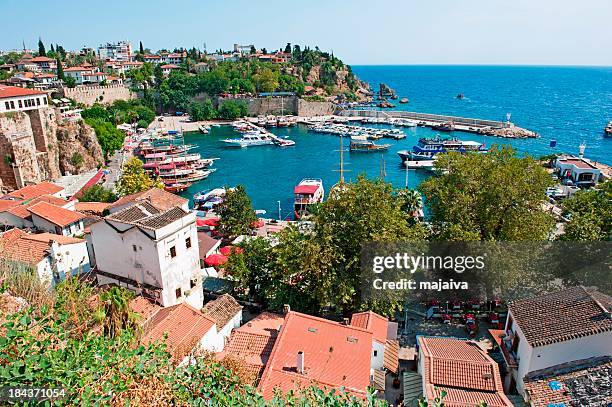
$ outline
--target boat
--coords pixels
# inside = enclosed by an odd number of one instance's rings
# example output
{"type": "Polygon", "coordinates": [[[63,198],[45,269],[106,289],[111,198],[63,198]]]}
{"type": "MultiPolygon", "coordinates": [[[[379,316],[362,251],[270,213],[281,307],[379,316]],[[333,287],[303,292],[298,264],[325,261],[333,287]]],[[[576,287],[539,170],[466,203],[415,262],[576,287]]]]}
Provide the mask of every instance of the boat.
{"type": "Polygon", "coordinates": [[[443,138],[438,135],[432,138],[421,138],[416,146],[413,146],[412,150],[402,150],[397,153],[403,161],[417,161],[422,160],[429,161],[435,159],[437,154],[453,151],[462,153],[471,152],[486,153],[488,150],[484,144],[474,141],[465,140],[460,140],[456,138],[443,138]]]}
{"type": "Polygon", "coordinates": [[[165,183],[164,188],[165,191],[177,194],[183,192],[193,184],[190,182],[168,182],[170,183],[165,183]]]}
{"type": "Polygon", "coordinates": [[[258,131],[249,131],[240,138],[230,139],[226,139],[222,140],[222,141],[231,145],[242,147],[254,146],[265,145],[269,145],[274,144],[274,140],[270,136],[263,134],[258,131]]]}
{"type": "Polygon", "coordinates": [[[364,136],[352,136],[351,139],[349,149],[350,151],[361,152],[370,152],[386,150],[390,147],[390,144],[383,144],[379,145],[369,140],[364,136]]]}
{"type": "Polygon", "coordinates": [[[409,103],[409,99],[407,98],[401,98],[399,101],[399,103],[406,104],[404,103],[409,103]]]}
{"type": "Polygon", "coordinates": [[[465,98],[464,94],[463,93],[459,93],[456,97],[456,98],[461,100],[465,98]]]}
{"type": "Polygon", "coordinates": [[[433,125],[431,129],[441,131],[448,132],[453,131],[455,130],[455,126],[453,122],[452,121],[450,122],[445,122],[433,125]]]}
{"type": "Polygon", "coordinates": [[[210,127],[206,125],[202,124],[203,125],[199,125],[198,128],[200,132],[200,133],[204,134],[208,134],[210,130],[210,127]]]}
{"type": "Polygon", "coordinates": [[[322,179],[315,179],[305,178],[300,181],[294,189],[294,214],[297,221],[309,213],[309,207],[314,204],[321,203],[324,198],[324,191],[322,179]]]}
{"type": "Polygon", "coordinates": [[[604,133],[606,137],[612,137],[612,121],[610,121],[607,125],[604,130],[604,133]]]}

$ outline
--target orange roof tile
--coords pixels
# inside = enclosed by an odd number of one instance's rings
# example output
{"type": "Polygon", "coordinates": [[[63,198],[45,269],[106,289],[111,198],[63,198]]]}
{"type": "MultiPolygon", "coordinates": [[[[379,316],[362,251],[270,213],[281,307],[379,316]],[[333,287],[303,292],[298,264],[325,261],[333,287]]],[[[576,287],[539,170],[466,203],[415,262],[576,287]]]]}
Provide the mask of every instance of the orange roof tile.
{"type": "Polygon", "coordinates": [[[82,212],[88,212],[101,215],[111,204],[103,202],[77,202],[75,205],[75,210],[82,212]]]}
{"type": "Polygon", "coordinates": [[[43,182],[33,185],[26,186],[20,189],[14,191],[6,195],[11,197],[23,199],[30,199],[38,197],[44,195],[52,195],[57,193],[63,190],[64,188],[49,182],[43,182]]]}
{"type": "Polygon", "coordinates": [[[153,188],[146,191],[124,196],[109,206],[109,210],[115,208],[131,203],[135,203],[141,201],[147,201],[157,209],[163,211],[173,208],[177,206],[181,206],[188,202],[186,199],[159,188],[153,188]]]}
{"type": "Polygon", "coordinates": [[[17,87],[0,85],[0,99],[4,98],[8,98],[24,96],[37,95],[46,95],[46,93],[44,92],[32,89],[17,87]]]}
{"type": "Polygon", "coordinates": [[[2,258],[33,265],[35,265],[41,261],[47,254],[50,246],[49,241],[45,242],[33,239],[28,239],[28,234],[22,230],[14,228],[4,233],[0,238],[0,257],[2,258]]]}
{"type": "Polygon", "coordinates": [[[66,236],[45,232],[46,233],[30,234],[24,237],[25,239],[38,241],[47,243],[52,241],[56,242],[61,245],[65,245],[83,243],[85,242],[85,240],[77,238],[66,236]]]}
{"type": "Polygon", "coordinates": [[[372,333],[354,326],[344,325],[321,318],[291,311],[287,314],[282,328],[274,346],[273,350],[258,387],[264,398],[269,399],[273,397],[275,387],[284,392],[311,385],[329,389],[343,387],[350,393],[359,397],[365,397],[367,388],[370,384],[370,375],[372,340],[372,333]],[[297,353],[303,351],[305,372],[300,374],[297,370],[297,353]]]}
{"type": "Polygon", "coordinates": [[[5,212],[16,206],[20,205],[22,201],[21,200],[1,199],[0,200],[0,212],[5,212]]]}
{"type": "Polygon", "coordinates": [[[229,294],[224,294],[214,300],[207,302],[202,309],[203,313],[214,320],[215,320],[218,330],[223,329],[237,314],[242,312],[242,306],[229,294]]]}
{"type": "Polygon", "coordinates": [[[365,329],[373,333],[374,339],[382,344],[386,344],[388,333],[388,322],[387,318],[381,316],[371,311],[364,312],[353,314],[351,318],[351,325],[365,329]]]}
{"type": "Polygon", "coordinates": [[[206,333],[215,327],[215,321],[208,317],[198,310],[185,303],[182,303],[177,305],[161,309],[152,317],[142,338],[142,343],[150,343],[156,341],[164,341],[164,336],[167,332],[167,337],[165,343],[175,362],[179,362],[193,350],[206,333]]]}
{"type": "Polygon", "coordinates": [[[28,207],[28,211],[58,226],[63,227],[76,222],[84,218],[85,216],[78,212],[69,210],[46,202],[40,202],[28,207]]]}
{"type": "Polygon", "coordinates": [[[140,315],[141,319],[139,322],[144,325],[163,307],[153,302],[142,296],[137,296],[130,301],[129,306],[132,311],[140,315]]]}
{"type": "Polygon", "coordinates": [[[511,407],[512,405],[504,394],[498,366],[479,346],[470,341],[441,337],[418,337],[418,345],[424,359],[424,368],[423,377],[427,400],[432,400],[440,395],[440,391],[446,391],[447,395],[444,399],[444,404],[449,407],[460,407],[473,406],[484,400],[490,407],[511,407]]]}
{"type": "Polygon", "coordinates": [[[17,217],[24,219],[28,219],[31,217],[31,213],[28,211],[28,207],[40,202],[46,202],[56,206],[61,207],[68,202],[64,200],[50,195],[43,195],[30,200],[20,201],[16,201],[20,204],[7,210],[7,212],[17,217]]]}

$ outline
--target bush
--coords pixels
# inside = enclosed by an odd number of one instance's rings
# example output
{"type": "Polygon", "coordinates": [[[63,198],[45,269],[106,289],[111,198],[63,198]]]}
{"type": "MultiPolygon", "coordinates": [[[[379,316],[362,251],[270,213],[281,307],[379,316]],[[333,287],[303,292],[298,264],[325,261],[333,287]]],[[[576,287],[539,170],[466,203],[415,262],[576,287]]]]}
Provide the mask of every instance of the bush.
{"type": "Polygon", "coordinates": [[[115,127],[112,123],[96,119],[88,119],[84,121],[89,125],[94,128],[98,141],[104,153],[106,158],[117,150],[123,146],[124,138],[125,137],[123,132],[115,127]]]}
{"type": "Polygon", "coordinates": [[[225,119],[235,119],[240,117],[247,116],[248,112],[248,108],[246,102],[240,101],[229,100],[222,103],[219,108],[219,117],[225,119]]]}
{"type": "Polygon", "coordinates": [[[102,185],[96,184],[84,191],[80,198],[79,196],[79,201],[84,202],[106,202],[108,203],[116,201],[118,197],[112,190],[104,187],[102,185]]]}

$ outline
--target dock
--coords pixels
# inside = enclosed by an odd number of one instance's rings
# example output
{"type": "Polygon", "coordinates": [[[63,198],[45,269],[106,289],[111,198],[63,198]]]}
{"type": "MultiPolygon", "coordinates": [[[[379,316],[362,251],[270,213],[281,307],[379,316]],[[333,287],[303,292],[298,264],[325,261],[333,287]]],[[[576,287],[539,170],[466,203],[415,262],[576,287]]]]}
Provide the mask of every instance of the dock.
{"type": "Polygon", "coordinates": [[[371,109],[348,109],[340,112],[340,116],[349,121],[373,118],[381,119],[382,122],[397,119],[404,119],[416,121],[422,126],[430,127],[439,126],[445,123],[452,123],[456,131],[460,131],[505,138],[534,138],[538,137],[538,133],[517,126],[513,123],[509,121],[500,121],[434,114],[392,110],[394,111],[386,111],[371,109]]]}

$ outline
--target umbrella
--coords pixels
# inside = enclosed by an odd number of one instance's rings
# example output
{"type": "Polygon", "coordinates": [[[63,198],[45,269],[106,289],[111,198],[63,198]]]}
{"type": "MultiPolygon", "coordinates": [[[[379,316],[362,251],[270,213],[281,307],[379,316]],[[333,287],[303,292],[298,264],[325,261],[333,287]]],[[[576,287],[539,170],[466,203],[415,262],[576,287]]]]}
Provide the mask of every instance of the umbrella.
{"type": "Polygon", "coordinates": [[[213,217],[209,218],[203,219],[197,219],[196,221],[196,225],[200,227],[201,226],[218,226],[219,220],[219,218],[213,217]]]}
{"type": "Polygon", "coordinates": [[[221,254],[212,254],[205,258],[205,261],[206,265],[213,266],[219,266],[227,262],[227,257],[221,254]]]}
{"type": "Polygon", "coordinates": [[[233,246],[225,246],[220,249],[220,253],[225,256],[228,256],[232,254],[242,253],[244,251],[242,248],[233,246]]]}

